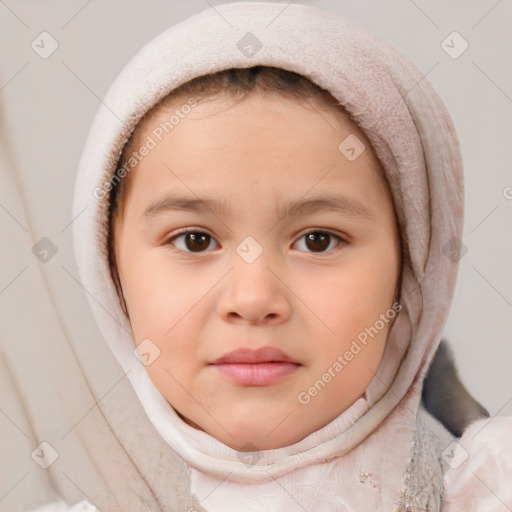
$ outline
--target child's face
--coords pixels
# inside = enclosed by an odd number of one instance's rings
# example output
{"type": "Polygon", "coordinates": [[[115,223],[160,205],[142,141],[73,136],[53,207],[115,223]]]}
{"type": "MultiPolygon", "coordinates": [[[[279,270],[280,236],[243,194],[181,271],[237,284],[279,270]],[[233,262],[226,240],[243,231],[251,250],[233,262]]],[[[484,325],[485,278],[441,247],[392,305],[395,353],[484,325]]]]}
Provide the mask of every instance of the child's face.
{"type": "MultiPolygon", "coordinates": [[[[199,104],[132,170],[131,185],[115,241],[119,274],[136,345],[149,338],[145,352],[161,353],[146,369],[156,387],[187,423],[206,432],[232,448],[245,450],[270,449],[290,445],[326,425],[363,395],[381,361],[391,320],[397,313],[392,309],[401,265],[400,242],[391,195],[375,169],[379,165],[366,138],[341,111],[306,108],[297,100],[255,92],[236,105],[222,98],[199,104]],[[286,353],[295,363],[211,364],[225,354],[240,348],[255,349],[271,346],[286,353]],[[314,202],[287,215],[283,205],[330,198],[359,203],[368,213],[331,209],[314,202]],[[351,133],[363,141],[367,149],[352,162],[337,147],[351,133]],[[228,211],[205,209],[196,200],[222,201],[228,211]],[[164,207],[163,199],[172,196],[185,199],[164,207]],[[176,234],[182,228],[198,232],[195,237],[176,234]],[[146,209],[157,203],[162,206],[145,215],[146,209]]],[[[141,125],[137,143],[143,144],[156,126],[170,118],[169,109],[141,125]]],[[[187,101],[176,101],[176,109],[187,101]]]]}

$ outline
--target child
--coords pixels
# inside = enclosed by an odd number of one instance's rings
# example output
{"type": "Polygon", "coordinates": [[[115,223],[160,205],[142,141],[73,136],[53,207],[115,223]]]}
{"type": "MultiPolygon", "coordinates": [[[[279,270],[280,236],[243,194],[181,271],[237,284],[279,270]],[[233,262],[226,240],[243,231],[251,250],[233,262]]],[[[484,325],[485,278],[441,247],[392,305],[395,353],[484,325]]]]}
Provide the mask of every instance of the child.
{"type": "Polygon", "coordinates": [[[460,151],[453,124],[441,100],[419,70],[385,41],[328,12],[304,5],[240,2],[207,10],[169,29],[143,48],[116,80],[95,120],[81,162],[76,186],[74,240],[81,278],[104,337],[126,373],[152,425],[137,418],[128,410],[109,411],[110,434],[120,438],[131,460],[119,466],[110,496],[96,493],[90,500],[98,510],[255,511],[496,511],[510,509],[510,418],[474,421],[458,441],[420,404],[423,380],[440,341],[454,291],[463,222],[463,178],[460,151]]]}

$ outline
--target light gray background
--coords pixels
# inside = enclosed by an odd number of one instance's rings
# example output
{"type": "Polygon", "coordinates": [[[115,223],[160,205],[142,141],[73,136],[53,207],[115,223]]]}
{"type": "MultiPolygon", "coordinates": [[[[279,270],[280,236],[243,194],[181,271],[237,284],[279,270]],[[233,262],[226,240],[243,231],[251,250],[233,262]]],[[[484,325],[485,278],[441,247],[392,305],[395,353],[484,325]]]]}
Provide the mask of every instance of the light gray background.
{"type": "MultiPolygon", "coordinates": [[[[2,186],[0,209],[4,255],[0,280],[0,305],[31,292],[31,282],[42,272],[54,307],[67,330],[86,343],[90,336],[100,336],[82,290],[72,276],[77,276],[72,249],[70,221],[73,188],[77,166],[87,133],[102,96],[123,66],[142,45],[173,24],[209,6],[204,0],[184,1],[26,1],[0,0],[0,106],[3,117],[1,129],[2,163],[9,178],[9,186],[2,186]],[[31,43],[43,30],[52,34],[60,47],[46,60],[32,50],[31,43]],[[30,252],[32,245],[45,235],[58,247],[58,254],[44,265],[30,252]],[[11,251],[10,239],[21,241],[26,250],[11,251]]],[[[422,70],[444,100],[454,120],[462,148],[465,167],[466,207],[464,239],[467,251],[461,261],[456,294],[445,333],[454,348],[463,382],[493,415],[512,414],[512,319],[512,261],[511,84],[511,3],[506,0],[465,0],[445,2],[372,0],[329,1],[299,2],[323,7],[371,29],[403,51],[422,70]],[[454,60],[441,48],[441,42],[455,30],[469,42],[469,49],[454,60]]],[[[44,324],[45,319],[39,309],[22,312],[27,322],[44,324]]],[[[16,328],[10,326],[12,342],[16,342],[16,328]]]]}

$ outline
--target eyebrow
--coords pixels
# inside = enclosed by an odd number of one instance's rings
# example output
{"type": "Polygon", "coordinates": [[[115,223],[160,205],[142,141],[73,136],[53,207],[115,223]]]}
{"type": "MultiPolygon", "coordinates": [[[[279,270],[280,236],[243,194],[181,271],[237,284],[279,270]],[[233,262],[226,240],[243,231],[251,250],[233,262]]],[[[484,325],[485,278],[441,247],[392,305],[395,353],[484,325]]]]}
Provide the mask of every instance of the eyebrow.
{"type": "MultiPolygon", "coordinates": [[[[342,196],[319,196],[311,199],[279,202],[276,207],[276,214],[279,219],[288,215],[294,216],[307,215],[319,211],[326,210],[335,211],[351,217],[360,217],[368,219],[375,219],[375,214],[366,206],[355,199],[342,196]]],[[[152,203],[146,208],[140,219],[142,221],[149,221],[158,216],[174,211],[182,211],[202,213],[211,211],[220,216],[230,216],[232,213],[225,199],[207,198],[199,198],[171,195],[166,196],[152,203]]]]}

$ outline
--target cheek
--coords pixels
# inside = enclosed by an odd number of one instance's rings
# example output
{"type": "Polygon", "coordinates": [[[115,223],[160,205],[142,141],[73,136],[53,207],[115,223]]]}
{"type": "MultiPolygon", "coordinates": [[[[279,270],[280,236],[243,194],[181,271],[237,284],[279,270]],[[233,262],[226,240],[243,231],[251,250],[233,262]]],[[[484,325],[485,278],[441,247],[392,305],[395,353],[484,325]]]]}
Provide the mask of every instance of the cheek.
{"type": "Polygon", "coordinates": [[[193,383],[196,375],[204,362],[204,358],[200,351],[201,327],[207,321],[203,316],[207,297],[201,299],[213,284],[197,282],[191,267],[173,271],[169,266],[169,260],[163,255],[151,256],[147,254],[138,254],[133,252],[125,263],[126,283],[129,298],[127,302],[133,335],[136,345],[148,337],[160,350],[158,357],[145,369],[155,385],[169,401],[180,404],[186,402],[188,396],[182,392],[181,383],[191,392],[196,393],[193,383]]]}
{"type": "Polygon", "coordinates": [[[398,274],[398,255],[389,246],[366,252],[360,251],[354,252],[354,258],[347,256],[342,267],[327,276],[316,280],[317,286],[310,286],[307,296],[312,308],[323,321],[319,326],[324,334],[317,341],[323,345],[323,350],[318,351],[323,364],[328,366],[335,360],[336,356],[350,349],[354,340],[361,346],[361,350],[354,348],[358,353],[345,372],[345,376],[357,379],[357,368],[365,367],[376,370],[383,352],[389,330],[389,319],[396,315],[392,307],[398,274]],[[387,317],[383,322],[381,314],[387,317]]]}
{"type": "Polygon", "coordinates": [[[398,276],[393,258],[374,258],[370,256],[359,254],[356,261],[350,262],[339,271],[326,278],[325,286],[320,293],[320,286],[316,295],[316,302],[320,304],[318,309],[325,312],[326,316],[335,324],[342,327],[349,324],[354,327],[358,326],[363,328],[374,322],[391,307],[398,276]]]}
{"type": "Polygon", "coordinates": [[[171,338],[178,349],[180,344],[185,344],[183,337],[183,330],[189,330],[194,325],[200,325],[197,316],[201,309],[196,307],[203,296],[212,285],[207,282],[201,283],[195,279],[191,268],[182,267],[179,271],[173,271],[169,266],[169,258],[163,253],[152,256],[146,252],[133,250],[123,261],[123,267],[125,296],[129,312],[134,337],[137,344],[141,339],[148,338],[154,340],[164,351],[171,338]]]}

